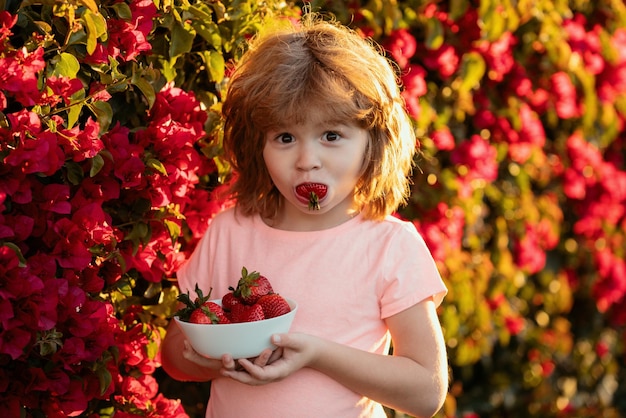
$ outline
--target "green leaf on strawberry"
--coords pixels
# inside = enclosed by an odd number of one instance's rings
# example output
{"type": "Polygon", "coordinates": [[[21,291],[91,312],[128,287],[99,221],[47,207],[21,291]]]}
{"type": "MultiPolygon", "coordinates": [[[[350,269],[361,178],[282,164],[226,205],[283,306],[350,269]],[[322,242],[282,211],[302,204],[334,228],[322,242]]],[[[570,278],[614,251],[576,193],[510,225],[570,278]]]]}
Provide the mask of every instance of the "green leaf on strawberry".
{"type": "Polygon", "coordinates": [[[181,302],[185,305],[173,314],[177,317],[182,321],[191,322],[190,320],[192,313],[198,309],[201,309],[204,304],[209,300],[212,290],[212,288],[206,296],[205,296],[202,291],[196,282],[195,291],[196,297],[193,301],[188,290],[187,293],[181,293],[176,299],[181,302]]]}

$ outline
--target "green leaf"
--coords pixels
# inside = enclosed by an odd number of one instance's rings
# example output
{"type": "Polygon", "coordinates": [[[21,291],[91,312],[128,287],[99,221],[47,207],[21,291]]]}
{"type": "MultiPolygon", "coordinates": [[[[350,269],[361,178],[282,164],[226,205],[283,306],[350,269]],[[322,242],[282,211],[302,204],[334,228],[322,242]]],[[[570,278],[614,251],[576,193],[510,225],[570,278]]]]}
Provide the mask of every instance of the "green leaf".
{"type": "Polygon", "coordinates": [[[426,39],[425,43],[428,48],[432,50],[436,50],[442,46],[444,41],[443,31],[443,27],[441,23],[438,19],[434,18],[429,18],[426,22],[426,39]]]}
{"type": "Polygon", "coordinates": [[[454,21],[464,16],[469,6],[468,0],[450,0],[449,4],[450,14],[450,19],[454,21]]]}
{"type": "Polygon", "coordinates": [[[21,249],[15,244],[11,242],[8,242],[0,241],[0,246],[3,246],[8,248],[15,252],[16,255],[19,261],[19,266],[22,267],[26,267],[27,263],[27,262],[21,251],[21,249]]]}
{"type": "Polygon", "coordinates": [[[219,52],[215,51],[205,51],[207,50],[201,52],[202,59],[204,60],[207,71],[211,80],[219,84],[224,78],[225,68],[225,63],[223,55],[219,52]]]}
{"type": "Polygon", "coordinates": [[[100,171],[104,165],[104,161],[103,157],[99,154],[98,154],[91,159],[90,177],[95,177],[100,171]]]}
{"type": "Polygon", "coordinates": [[[177,241],[179,237],[181,232],[181,228],[179,224],[175,222],[165,219],[163,222],[173,242],[177,241]]]}
{"type": "Polygon", "coordinates": [[[465,92],[467,92],[474,88],[478,87],[486,71],[486,64],[482,56],[476,52],[470,52],[463,55],[461,66],[461,73],[462,81],[459,90],[465,92]]]}
{"type": "Polygon", "coordinates": [[[88,8],[83,15],[83,19],[85,24],[87,36],[87,51],[90,55],[95,51],[99,37],[103,40],[107,40],[107,25],[103,16],[98,13],[94,13],[88,8]]]}
{"type": "Polygon", "coordinates": [[[146,162],[146,165],[151,168],[155,170],[161,174],[165,176],[169,176],[168,175],[167,171],[164,165],[158,160],[153,158],[149,158],[146,162]]]}
{"type": "Polygon", "coordinates": [[[78,59],[73,55],[65,52],[60,54],[53,58],[50,62],[52,65],[52,70],[51,75],[63,76],[71,78],[76,78],[77,74],[80,69],[80,65],[78,59]]]}
{"type": "Polygon", "coordinates": [[[131,82],[131,84],[138,88],[142,93],[146,99],[148,103],[149,108],[153,107],[156,97],[156,95],[153,87],[145,78],[138,76],[133,75],[131,82]]]}
{"type": "Polygon", "coordinates": [[[100,127],[100,133],[108,132],[111,123],[113,118],[113,113],[111,105],[107,102],[101,101],[98,101],[88,104],[88,108],[93,112],[97,119],[100,127]]]}
{"type": "Polygon", "coordinates": [[[103,395],[108,389],[112,382],[112,375],[104,365],[97,367],[95,372],[98,378],[100,386],[100,394],[103,395]]]}
{"type": "Polygon", "coordinates": [[[169,51],[170,58],[174,58],[186,53],[190,52],[196,34],[194,28],[187,23],[183,23],[175,21],[172,28],[172,36],[169,51]]]}
{"type": "Polygon", "coordinates": [[[82,181],[84,177],[82,167],[78,164],[72,161],[66,161],[64,165],[67,171],[67,177],[69,182],[73,185],[79,185],[82,181]]]}
{"type": "Polygon", "coordinates": [[[95,1],[93,0],[79,0],[78,3],[81,4],[82,4],[88,7],[88,10],[92,11],[93,13],[97,13],[98,11],[98,7],[95,1]]]}
{"type": "Polygon", "coordinates": [[[215,23],[211,22],[203,22],[193,21],[193,27],[200,36],[204,39],[212,46],[217,49],[221,49],[222,41],[222,36],[220,32],[219,28],[215,23]]]}
{"type": "Polygon", "coordinates": [[[131,20],[132,18],[132,12],[128,4],[127,4],[123,2],[118,2],[111,6],[115,11],[118,17],[123,20],[131,20]]]}

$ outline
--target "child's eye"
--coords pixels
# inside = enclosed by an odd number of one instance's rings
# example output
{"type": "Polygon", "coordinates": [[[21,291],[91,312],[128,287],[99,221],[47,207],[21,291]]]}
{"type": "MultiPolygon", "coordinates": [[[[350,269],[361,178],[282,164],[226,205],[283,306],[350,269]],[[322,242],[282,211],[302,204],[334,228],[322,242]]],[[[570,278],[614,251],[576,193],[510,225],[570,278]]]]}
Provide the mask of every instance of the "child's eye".
{"type": "Polygon", "coordinates": [[[277,141],[281,143],[290,143],[294,141],[294,136],[288,133],[283,133],[277,136],[277,141]]]}
{"type": "Polygon", "coordinates": [[[325,140],[329,142],[333,142],[339,140],[341,136],[338,133],[330,131],[328,132],[326,132],[324,136],[325,136],[325,140]]]}

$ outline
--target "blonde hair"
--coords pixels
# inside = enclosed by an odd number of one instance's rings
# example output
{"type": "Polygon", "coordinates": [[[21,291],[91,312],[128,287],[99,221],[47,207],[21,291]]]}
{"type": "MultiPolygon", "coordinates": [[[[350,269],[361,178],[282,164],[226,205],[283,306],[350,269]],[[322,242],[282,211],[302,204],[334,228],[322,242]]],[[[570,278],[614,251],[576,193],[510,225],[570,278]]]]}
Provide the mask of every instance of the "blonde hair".
{"type": "Polygon", "coordinates": [[[280,193],[273,185],[264,163],[263,154],[266,132],[288,123],[302,123],[308,119],[307,107],[321,109],[326,121],[355,123],[369,132],[369,142],[365,157],[363,173],[355,189],[356,203],[367,219],[381,220],[406,202],[410,191],[409,181],[416,145],[416,140],[412,122],[405,109],[396,74],[392,65],[382,54],[377,45],[338,23],[307,14],[299,25],[277,29],[251,40],[249,47],[232,76],[223,105],[225,157],[236,172],[230,190],[239,210],[246,215],[258,213],[265,217],[274,217],[281,203],[280,193]]]}

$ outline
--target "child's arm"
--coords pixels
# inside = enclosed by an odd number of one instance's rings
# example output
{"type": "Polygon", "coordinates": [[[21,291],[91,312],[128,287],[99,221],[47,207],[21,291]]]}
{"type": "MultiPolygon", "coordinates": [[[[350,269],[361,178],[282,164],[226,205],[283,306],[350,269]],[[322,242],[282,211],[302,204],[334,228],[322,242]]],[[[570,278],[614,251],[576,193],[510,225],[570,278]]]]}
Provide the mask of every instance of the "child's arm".
{"type": "Polygon", "coordinates": [[[248,384],[259,384],[282,379],[302,367],[310,367],[325,374],[354,391],[390,407],[418,417],[430,417],[440,409],[446,396],[448,384],[447,359],[444,340],[433,300],[428,299],[386,320],[394,344],[394,356],[384,356],[366,352],[308,335],[300,334],[280,334],[280,341],[275,342],[283,351],[283,357],[264,367],[243,360],[239,361],[248,372],[227,371],[222,373],[248,384]]]}

